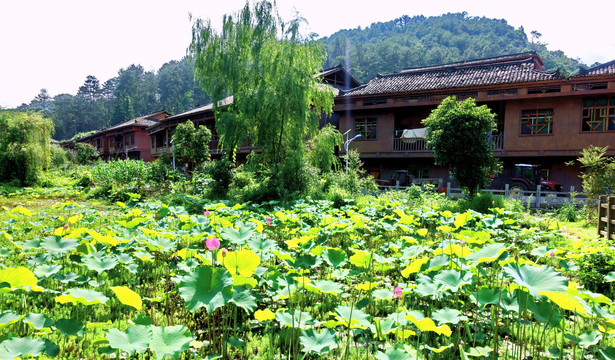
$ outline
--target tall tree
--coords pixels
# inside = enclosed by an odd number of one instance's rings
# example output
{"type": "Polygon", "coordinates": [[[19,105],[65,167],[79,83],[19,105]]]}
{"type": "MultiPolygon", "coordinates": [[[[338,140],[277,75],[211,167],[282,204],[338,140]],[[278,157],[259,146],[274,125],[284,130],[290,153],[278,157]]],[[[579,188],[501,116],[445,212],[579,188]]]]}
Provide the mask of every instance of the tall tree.
{"type": "Polygon", "coordinates": [[[211,97],[217,117],[217,128],[222,146],[232,155],[233,150],[249,139],[251,144],[262,149],[261,158],[263,165],[274,166],[303,156],[306,138],[313,136],[318,127],[318,120],[321,113],[331,114],[334,93],[327,87],[319,86],[319,80],[312,76],[321,70],[323,59],[323,49],[310,38],[302,38],[299,33],[299,18],[287,23],[280,21],[272,4],[267,1],[260,1],[251,9],[248,2],[236,16],[224,15],[222,33],[217,33],[209,23],[198,19],[193,26],[193,38],[189,49],[195,63],[195,74],[201,85],[211,97]],[[222,100],[230,94],[234,100],[221,112],[222,100]]]}
{"type": "Polygon", "coordinates": [[[458,102],[454,96],[445,99],[423,122],[428,130],[427,145],[433,152],[436,165],[449,166],[452,173],[458,181],[461,188],[468,192],[473,197],[479,188],[489,185],[490,180],[489,175],[499,171],[500,165],[493,152],[494,148],[491,136],[492,131],[496,130],[495,116],[486,105],[477,107],[473,98],[458,102]]]}

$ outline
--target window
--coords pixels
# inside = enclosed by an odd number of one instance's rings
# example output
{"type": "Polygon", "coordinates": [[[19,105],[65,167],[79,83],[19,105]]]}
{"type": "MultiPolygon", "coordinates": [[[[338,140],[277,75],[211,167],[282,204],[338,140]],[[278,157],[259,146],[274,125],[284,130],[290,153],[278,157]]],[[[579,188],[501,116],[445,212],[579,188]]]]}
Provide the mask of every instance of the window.
{"type": "Polygon", "coordinates": [[[615,97],[600,97],[596,98],[584,99],[583,114],[582,131],[591,132],[615,131],[615,97]]]}
{"type": "Polygon", "coordinates": [[[523,110],[521,116],[521,135],[545,135],[552,134],[553,118],[553,109],[537,109],[535,110],[523,110]]]}
{"type": "Polygon", "coordinates": [[[377,118],[356,118],[355,121],[355,134],[361,134],[362,138],[358,140],[375,140],[376,136],[377,118]]]}

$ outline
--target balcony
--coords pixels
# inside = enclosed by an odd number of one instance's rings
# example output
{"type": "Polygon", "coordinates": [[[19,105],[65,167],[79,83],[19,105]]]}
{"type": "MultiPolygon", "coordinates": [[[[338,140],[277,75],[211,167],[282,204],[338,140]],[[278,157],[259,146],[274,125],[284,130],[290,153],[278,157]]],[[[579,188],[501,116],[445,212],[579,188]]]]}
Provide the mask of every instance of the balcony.
{"type": "MultiPolygon", "coordinates": [[[[403,139],[400,137],[395,137],[393,140],[393,152],[412,152],[416,153],[425,152],[431,152],[426,146],[426,140],[422,138],[414,139],[403,139]]],[[[504,139],[503,134],[499,135],[493,135],[492,138],[494,145],[494,151],[503,150],[503,145],[504,139]]]]}

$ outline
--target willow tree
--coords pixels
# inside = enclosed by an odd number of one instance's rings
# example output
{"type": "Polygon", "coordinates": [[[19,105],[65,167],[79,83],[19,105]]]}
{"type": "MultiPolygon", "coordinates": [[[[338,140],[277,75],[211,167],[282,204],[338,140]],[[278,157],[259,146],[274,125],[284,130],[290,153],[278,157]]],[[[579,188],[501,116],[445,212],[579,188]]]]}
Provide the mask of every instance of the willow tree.
{"type": "Polygon", "coordinates": [[[50,137],[53,130],[53,123],[39,112],[0,111],[0,181],[18,180],[23,185],[34,185],[39,181],[41,173],[49,168],[50,162],[50,137]]]}
{"type": "Polygon", "coordinates": [[[322,113],[331,114],[334,94],[330,87],[322,86],[314,75],[321,71],[324,58],[324,49],[310,37],[302,37],[299,33],[300,18],[285,23],[278,16],[274,6],[269,1],[261,1],[250,7],[249,2],[237,15],[224,15],[222,30],[217,32],[208,21],[197,19],[193,26],[192,42],[189,48],[195,65],[195,76],[207,94],[211,96],[216,116],[216,129],[222,146],[232,158],[235,148],[249,143],[260,150],[258,157],[264,166],[277,166],[302,156],[306,148],[306,140],[314,135],[318,128],[318,121],[322,113]],[[232,95],[232,101],[222,101],[232,95]]]}

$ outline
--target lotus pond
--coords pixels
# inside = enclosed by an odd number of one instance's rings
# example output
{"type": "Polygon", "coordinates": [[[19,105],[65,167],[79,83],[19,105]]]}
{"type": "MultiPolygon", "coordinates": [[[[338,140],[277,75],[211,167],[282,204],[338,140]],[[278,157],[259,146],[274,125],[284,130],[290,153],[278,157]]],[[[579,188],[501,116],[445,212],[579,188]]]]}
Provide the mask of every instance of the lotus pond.
{"type": "Polygon", "coordinates": [[[273,359],[538,359],[615,358],[615,318],[610,297],[586,290],[575,279],[576,261],[583,253],[600,251],[601,245],[567,240],[555,224],[546,230],[524,226],[513,214],[495,207],[489,215],[473,212],[453,213],[432,207],[409,208],[397,202],[365,201],[335,209],[328,202],[302,201],[289,208],[249,205],[204,204],[190,214],[184,207],[157,202],[109,205],[68,202],[49,203],[44,208],[13,203],[0,210],[0,359],[36,358],[88,359],[92,358],[273,359]]]}

